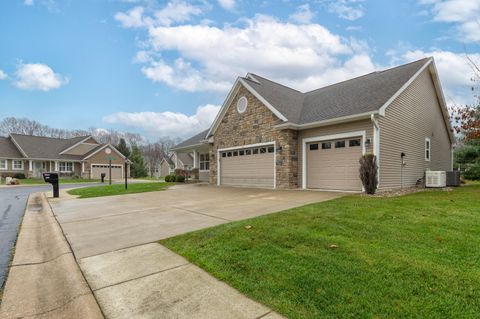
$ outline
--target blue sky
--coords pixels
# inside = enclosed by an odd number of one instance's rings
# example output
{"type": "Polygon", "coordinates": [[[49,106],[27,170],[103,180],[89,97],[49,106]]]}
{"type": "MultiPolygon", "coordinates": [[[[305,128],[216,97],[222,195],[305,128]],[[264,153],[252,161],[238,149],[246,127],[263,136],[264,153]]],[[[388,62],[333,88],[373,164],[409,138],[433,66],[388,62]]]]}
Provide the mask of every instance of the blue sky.
{"type": "Polygon", "coordinates": [[[185,137],[209,126],[236,77],[251,72],[270,78],[303,91],[309,90],[366,73],[433,55],[436,60],[448,104],[470,103],[472,94],[470,90],[472,73],[464,52],[480,63],[480,0],[417,0],[395,1],[343,0],[291,1],[203,0],[199,1],[109,0],[10,0],[0,2],[0,118],[11,116],[32,118],[53,127],[86,129],[92,127],[138,132],[152,141],[161,136],[185,137]]]}

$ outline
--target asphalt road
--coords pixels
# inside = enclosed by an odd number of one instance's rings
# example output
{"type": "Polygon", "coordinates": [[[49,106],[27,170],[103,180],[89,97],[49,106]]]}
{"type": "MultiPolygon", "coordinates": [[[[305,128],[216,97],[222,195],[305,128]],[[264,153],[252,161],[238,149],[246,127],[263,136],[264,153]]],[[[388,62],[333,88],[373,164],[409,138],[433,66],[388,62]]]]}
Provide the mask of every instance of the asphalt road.
{"type": "MultiPolygon", "coordinates": [[[[22,219],[29,194],[36,192],[40,192],[47,191],[52,189],[51,185],[48,184],[44,185],[38,185],[15,187],[1,187],[0,190],[0,289],[3,287],[6,276],[11,255],[11,251],[15,243],[17,236],[17,232],[22,219]]],[[[68,188],[81,187],[99,184],[97,183],[84,183],[80,184],[70,184],[60,185],[60,188],[68,188]]]]}

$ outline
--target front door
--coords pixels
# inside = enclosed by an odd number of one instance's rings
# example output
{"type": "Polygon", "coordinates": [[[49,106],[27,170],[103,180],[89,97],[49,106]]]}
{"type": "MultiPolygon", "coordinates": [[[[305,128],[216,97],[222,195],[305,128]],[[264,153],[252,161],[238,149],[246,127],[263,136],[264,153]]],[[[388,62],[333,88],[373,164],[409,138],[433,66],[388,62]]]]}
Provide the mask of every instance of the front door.
{"type": "Polygon", "coordinates": [[[42,177],[42,173],[46,171],[46,162],[42,161],[34,161],[33,164],[33,176],[37,178],[42,177]]]}

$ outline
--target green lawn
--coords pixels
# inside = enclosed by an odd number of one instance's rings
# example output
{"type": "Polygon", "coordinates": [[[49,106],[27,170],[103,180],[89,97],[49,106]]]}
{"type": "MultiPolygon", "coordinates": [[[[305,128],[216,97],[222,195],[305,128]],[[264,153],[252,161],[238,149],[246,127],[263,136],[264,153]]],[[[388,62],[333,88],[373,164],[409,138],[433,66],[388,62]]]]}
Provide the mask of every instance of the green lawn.
{"type": "MultiPolygon", "coordinates": [[[[84,179],[76,178],[78,179],[70,178],[60,178],[60,184],[68,184],[85,183],[89,183],[100,182],[100,180],[96,179],[84,179]]],[[[43,179],[37,178],[34,178],[30,179],[20,179],[20,184],[31,185],[42,184],[46,184],[43,179]]]]}
{"type": "Polygon", "coordinates": [[[72,195],[79,195],[79,198],[86,198],[108,196],[128,194],[137,193],[157,191],[165,190],[170,183],[152,182],[150,183],[133,183],[128,185],[128,189],[126,191],[124,184],[117,184],[100,186],[96,186],[74,189],[68,191],[66,192],[72,195]]]}
{"type": "Polygon", "coordinates": [[[244,221],[231,223],[164,240],[160,242],[248,296],[291,318],[480,318],[480,184],[458,188],[451,192],[434,190],[393,198],[379,198],[350,196],[322,203],[314,204],[244,221]]]}

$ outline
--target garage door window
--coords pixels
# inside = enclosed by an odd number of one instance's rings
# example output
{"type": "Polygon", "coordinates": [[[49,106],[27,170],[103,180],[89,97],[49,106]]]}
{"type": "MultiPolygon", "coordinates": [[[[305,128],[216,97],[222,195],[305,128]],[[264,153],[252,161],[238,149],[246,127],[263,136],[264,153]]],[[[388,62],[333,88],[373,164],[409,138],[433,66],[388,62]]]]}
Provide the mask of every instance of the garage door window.
{"type": "Polygon", "coordinates": [[[318,144],[310,144],[309,147],[310,150],[318,150],[319,148],[318,144]]]}
{"type": "Polygon", "coordinates": [[[246,151],[245,149],[245,155],[251,155],[252,150],[251,149],[247,149],[246,151]]]}
{"type": "Polygon", "coordinates": [[[344,148],[345,146],[345,140],[341,140],[343,141],[336,141],[335,144],[335,148],[344,148]]]}
{"type": "Polygon", "coordinates": [[[360,139],[352,139],[354,140],[349,140],[349,147],[356,147],[361,145],[360,139]]]}
{"type": "Polygon", "coordinates": [[[255,155],[259,153],[259,149],[253,149],[253,154],[255,155]]]}
{"type": "Polygon", "coordinates": [[[260,148],[260,153],[263,154],[267,152],[267,149],[265,148],[260,148]]]}
{"type": "Polygon", "coordinates": [[[324,142],[326,143],[322,143],[322,148],[323,150],[327,149],[331,149],[331,143],[329,142],[324,142]]]}
{"type": "Polygon", "coordinates": [[[274,152],[274,148],[275,147],[271,146],[269,147],[268,148],[268,153],[273,153],[274,152]]]}

